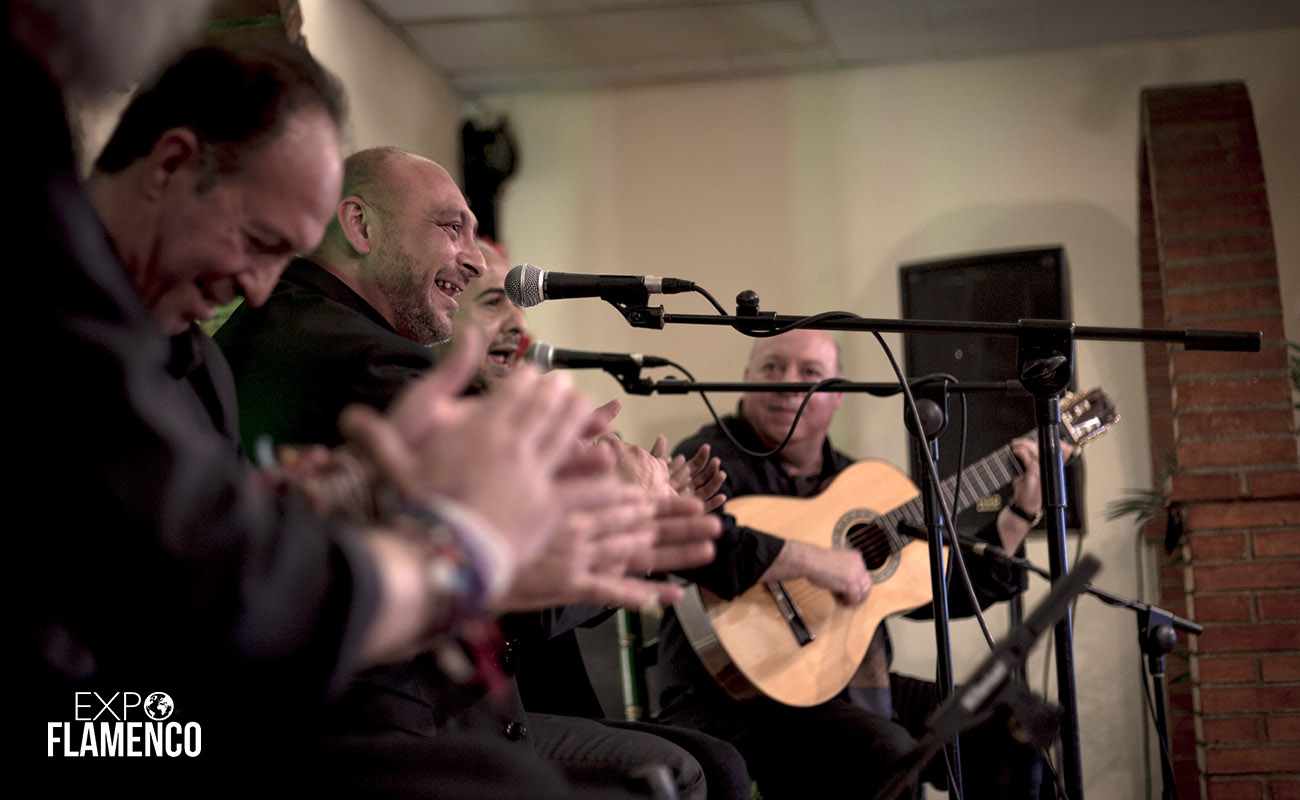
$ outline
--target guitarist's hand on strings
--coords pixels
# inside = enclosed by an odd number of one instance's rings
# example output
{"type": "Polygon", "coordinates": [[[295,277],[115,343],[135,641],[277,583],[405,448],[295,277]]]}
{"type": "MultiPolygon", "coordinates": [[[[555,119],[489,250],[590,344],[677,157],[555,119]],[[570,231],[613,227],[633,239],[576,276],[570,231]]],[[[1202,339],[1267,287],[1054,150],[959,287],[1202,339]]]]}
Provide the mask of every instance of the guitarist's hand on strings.
{"type": "Polygon", "coordinates": [[[871,593],[872,579],[860,553],[855,550],[830,549],[794,540],[787,540],[776,558],[764,573],[760,580],[766,582],[802,577],[814,584],[830,591],[841,604],[853,606],[863,603],[871,593]]]}

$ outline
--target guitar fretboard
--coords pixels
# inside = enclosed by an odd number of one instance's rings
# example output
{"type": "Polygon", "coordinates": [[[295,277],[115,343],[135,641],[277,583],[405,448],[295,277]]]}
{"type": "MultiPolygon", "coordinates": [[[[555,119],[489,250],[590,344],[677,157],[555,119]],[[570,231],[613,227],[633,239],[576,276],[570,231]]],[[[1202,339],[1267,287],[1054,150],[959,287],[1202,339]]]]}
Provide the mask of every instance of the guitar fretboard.
{"type": "MultiPolygon", "coordinates": [[[[953,509],[954,515],[958,515],[975,504],[978,499],[997,491],[1010,482],[1023,471],[1023,466],[1008,444],[972,464],[961,472],[960,497],[956,498],[953,509]]],[[[905,521],[920,527],[924,525],[924,510],[922,497],[918,496],[912,500],[897,507],[880,518],[896,548],[910,540],[897,533],[898,524],[905,521]]],[[[957,480],[955,474],[942,482],[941,486],[944,497],[951,497],[957,480]]]]}

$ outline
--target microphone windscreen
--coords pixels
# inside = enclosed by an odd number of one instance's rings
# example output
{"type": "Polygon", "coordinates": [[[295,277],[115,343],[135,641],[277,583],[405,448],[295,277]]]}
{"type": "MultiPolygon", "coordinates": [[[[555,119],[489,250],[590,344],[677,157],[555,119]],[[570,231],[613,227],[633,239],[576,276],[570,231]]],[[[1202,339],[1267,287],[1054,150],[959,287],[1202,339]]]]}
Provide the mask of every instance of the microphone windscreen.
{"type": "Polygon", "coordinates": [[[539,341],[535,341],[528,345],[523,355],[524,361],[534,366],[541,372],[548,372],[553,369],[552,358],[553,349],[549,344],[539,341]]]}
{"type": "Polygon", "coordinates": [[[530,264],[522,264],[511,269],[507,274],[504,284],[504,290],[509,300],[517,306],[528,308],[539,304],[543,299],[541,291],[541,283],[542,269],[530,264]]]}

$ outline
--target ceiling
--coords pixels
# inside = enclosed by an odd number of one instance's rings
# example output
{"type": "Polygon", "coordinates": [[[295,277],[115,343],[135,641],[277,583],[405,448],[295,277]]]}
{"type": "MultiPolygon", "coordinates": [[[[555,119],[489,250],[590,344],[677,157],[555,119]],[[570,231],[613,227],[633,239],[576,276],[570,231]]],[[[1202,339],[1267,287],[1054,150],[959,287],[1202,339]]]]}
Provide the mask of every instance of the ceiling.
{"type": "Polygon", "coordinates": [[[1300,25],[1300,0],[367,0],[380,16],[398,29],[430,65],[466,97],[501,91],[597,87],[733,77],[1038,50],[1083,45],[1300,25]]]}

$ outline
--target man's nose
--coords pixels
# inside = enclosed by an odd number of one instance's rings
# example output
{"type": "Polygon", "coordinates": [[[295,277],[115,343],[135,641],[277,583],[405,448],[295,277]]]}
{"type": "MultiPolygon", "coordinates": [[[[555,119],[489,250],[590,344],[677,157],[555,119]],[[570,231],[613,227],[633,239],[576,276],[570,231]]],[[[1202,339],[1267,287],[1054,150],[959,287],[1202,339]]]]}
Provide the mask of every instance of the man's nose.
{"type": "Polygon", "coordinates": [[[471,242],[471,246],[462,251],[462,265],[471,272],[473,277],[478,277],[482,275],[486,268],[486,262],[482,254],[477,245],[471,242]]]}
{"type": "Polygon", "coordinates": [[[526,328],[526,321],[524,317],[523,309],[506,300],[507,314],[506,328],[507,332],[523,334],[526,328]]]}

